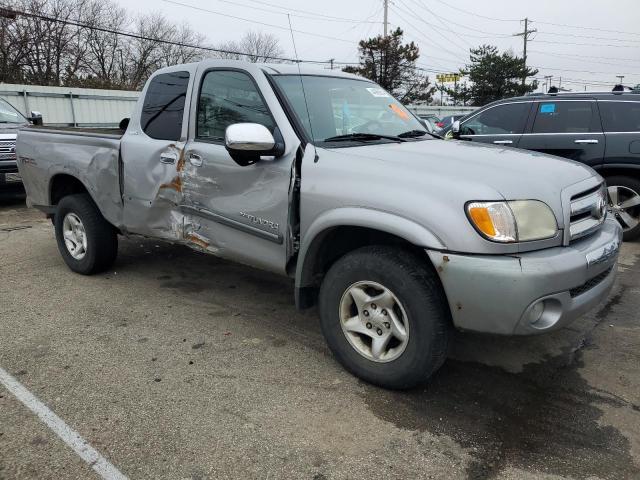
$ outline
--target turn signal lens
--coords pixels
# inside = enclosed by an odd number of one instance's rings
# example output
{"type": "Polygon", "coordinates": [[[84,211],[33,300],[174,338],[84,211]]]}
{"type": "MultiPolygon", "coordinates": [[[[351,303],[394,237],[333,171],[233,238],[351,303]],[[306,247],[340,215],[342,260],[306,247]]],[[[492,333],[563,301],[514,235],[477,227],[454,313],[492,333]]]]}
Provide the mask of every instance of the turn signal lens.
{"type": "Polygon", "coordinates": [[[467,210],[472,223],[482,235],[491,240],[499,242],[515,242],[517,239],[517,233],[514,215],[506,202],[474,202],[468,205],[467,210]]]}
{"type": "Polygon", "coordinates": [[[480,231],[486,235],[490,237],[494,237],[496,233],[489,213],[486,207],[477,206],[469,209],[469,213],[473,222],[480,231]]]}

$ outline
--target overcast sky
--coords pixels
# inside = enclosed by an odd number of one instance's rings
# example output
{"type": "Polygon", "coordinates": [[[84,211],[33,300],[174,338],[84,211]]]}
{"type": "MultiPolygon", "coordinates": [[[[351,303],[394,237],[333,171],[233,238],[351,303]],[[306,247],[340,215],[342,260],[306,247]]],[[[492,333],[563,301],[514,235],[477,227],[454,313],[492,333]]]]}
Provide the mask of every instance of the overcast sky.
{"type": "MultiPolygon", "coordinates": [[[[525,29],[520,19],[529,17],[530,27],[538,30],[531,38],[528,49],[528,64],[540,70],[538,77],[553,75],[556,86],[562,76],[562,86],[577,90],[608,90],[616,81],[616,75],[624,75],[624,83],[630,85],[640,84],[640,0],[539,0],[531,1],[497,0],[391,0],[389,11],[390,29],[399,26],[405,31],[406,39],[415,41],[420,48],[419,66],[435,71],[455,71],[468,61],[468,48],[487,42],[522,56],[523,38],[510,36],[525,29]]],[[[124,0],[117,0],[133,14],[155,11],[161,11],[176,22],[186,22],[194,29],[206,35],[212,44],[239,39],[243,33],[252,30],[272,33],[278,37],[287,56],[294,56],[286,13],[290,12],[300,59],[321,60],[333,59],[344,62],[357,62],[357,41],[382,33],[383,0],[323,0],[319,2],[309,2],[286,0],[176,0],[182,6],[167,0],[138,0],[133,4],[124,0]]]]}

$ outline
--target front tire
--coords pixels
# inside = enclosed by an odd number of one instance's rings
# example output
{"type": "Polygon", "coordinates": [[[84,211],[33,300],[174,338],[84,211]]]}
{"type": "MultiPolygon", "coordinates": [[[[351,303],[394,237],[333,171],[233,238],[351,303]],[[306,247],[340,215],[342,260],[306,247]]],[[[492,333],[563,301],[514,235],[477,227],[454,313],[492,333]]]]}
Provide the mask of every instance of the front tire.
{"type": "Polygon", "coordinates": [[[393,389],[408,389],[424,383],[445,362],[450,336],[450,316],[445,296],[436,273],[429,268],[424,259],[402,249],[383,246],[369,246],[349,253],[334,263],[324,278],[320,292],[319,305],[322,331],[330,348],[337,359],[348,371],[370,383],[393,389]]]}
{"type": "Polygon", "coordinates": [[[623,229],[623,240],[626,241],[634,240],[640,237],[640,181],[632,177],[622,176],[612,176],[606,178],[608,194],[609,211],[616,219],[623,229]]]}
{"type": "Polygon", "coordinates": [[[89,275],[104,271],[110,268],[116,259],[118,242],[116,229],[106,221],[88,194],[76,194],[64,197],[59,202],[53,222],[54,224],[58,248],[65,262],[72,271],[85,275],[89,275]]]}

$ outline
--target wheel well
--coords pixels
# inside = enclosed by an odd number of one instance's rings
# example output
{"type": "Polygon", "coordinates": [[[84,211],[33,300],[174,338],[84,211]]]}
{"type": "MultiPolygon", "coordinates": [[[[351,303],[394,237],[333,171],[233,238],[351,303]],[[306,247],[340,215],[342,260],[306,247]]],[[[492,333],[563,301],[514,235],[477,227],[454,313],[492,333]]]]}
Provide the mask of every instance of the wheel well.
{"type": "Polygon", "coordinates": [[[625,176],[633,178],[640,181],[640,169],[634,168],[615,167],[611,168],[602,168],[598,170],[599,174],[606,179],[607,177],[616,176],[625,176]]]}
{"type": "Polygon", "coordinates": [[[361,247],[371,245],[386,245],[397,246],[413,252],[418,256],[425,259],[426,264],[434,268],[424,250],[401,237],[382,231],[365,227],[345,226],[330,228],[318,235],[313,241],[306,253],[299,283],[298,302],[300,308],[307,308],[316,304],[318,291],[323,278],[333,263],[346,254],[361,247]]]}
{"type": "Polygon", "coordinates": [[[76,178],[70,175],[64,174],[54,175],[51,181],[50,194],[50,205],[57,205],[62,198],[68,195],[82,193],[87,193],[86,187],[76,178]]]}

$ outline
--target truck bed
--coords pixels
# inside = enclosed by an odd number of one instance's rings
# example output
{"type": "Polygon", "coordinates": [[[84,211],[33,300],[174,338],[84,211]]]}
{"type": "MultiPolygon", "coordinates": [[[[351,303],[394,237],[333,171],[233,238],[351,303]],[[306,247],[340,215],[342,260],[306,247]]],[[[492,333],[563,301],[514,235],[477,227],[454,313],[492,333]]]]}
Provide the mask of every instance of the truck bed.
{"type": "Polygon", "coordinates": [[[106,219],[116,226],[121,225],[122,207],[120,148],[120,141],[124,131],[116,129],[76,128],[31,126],[19,130],[17,137],[16,148],[19,169],[27,194],[27,204],[48,212],[55,205],[56,186],[70,177],[81,183],[83,187],[100,207],[102,213],[106,219]]]}

